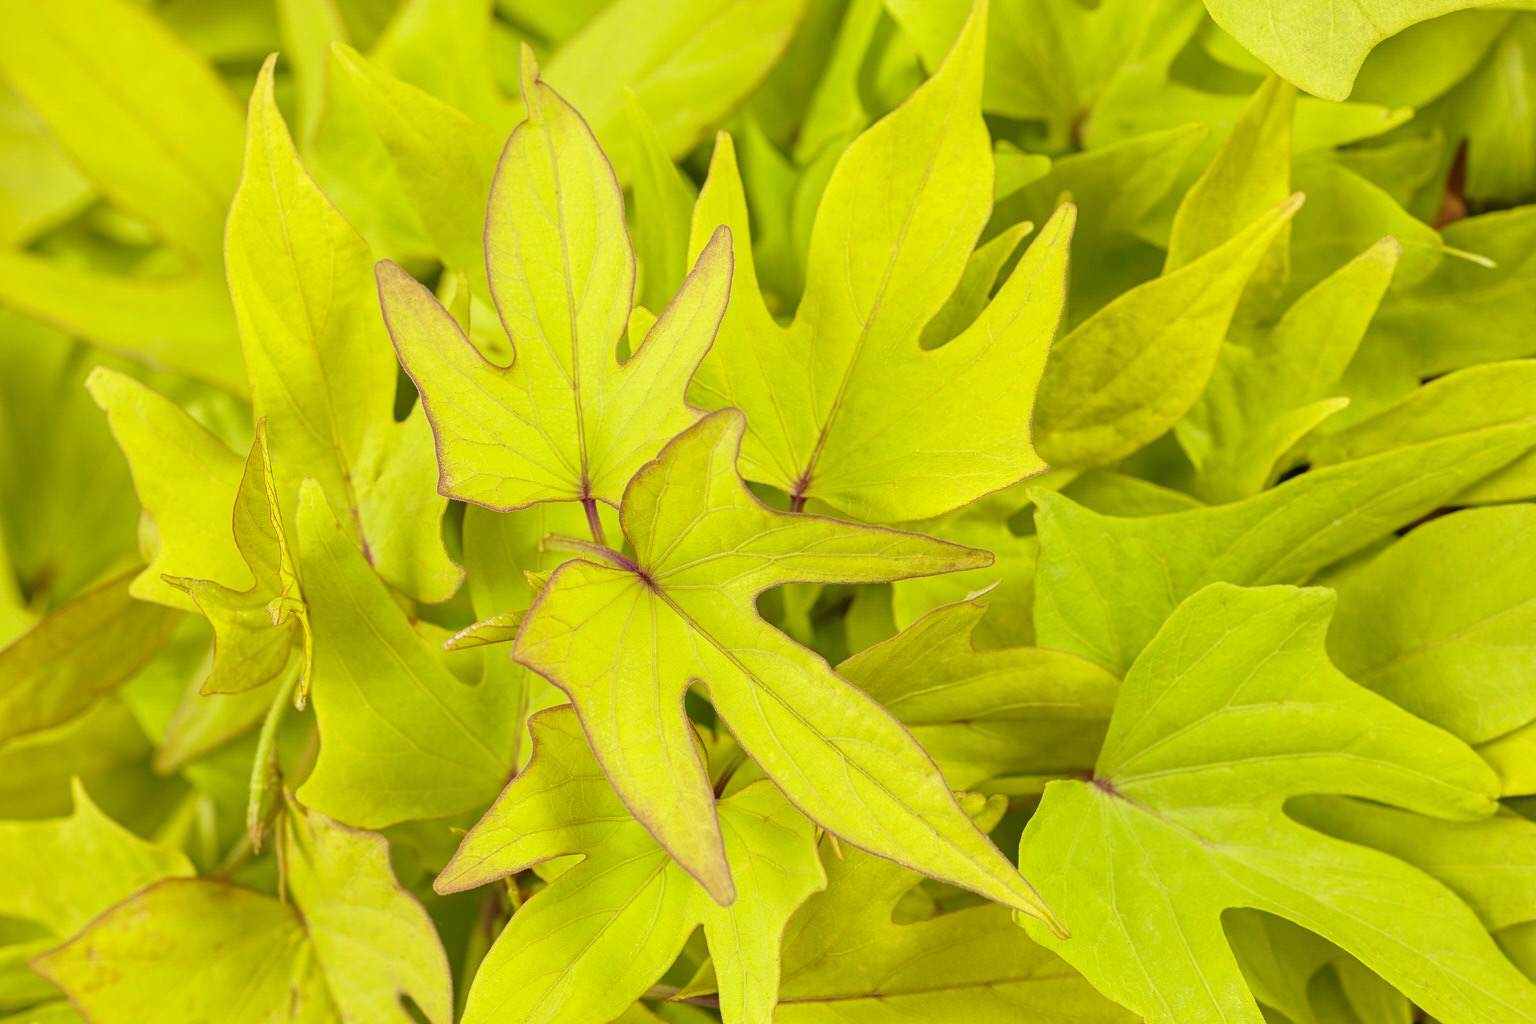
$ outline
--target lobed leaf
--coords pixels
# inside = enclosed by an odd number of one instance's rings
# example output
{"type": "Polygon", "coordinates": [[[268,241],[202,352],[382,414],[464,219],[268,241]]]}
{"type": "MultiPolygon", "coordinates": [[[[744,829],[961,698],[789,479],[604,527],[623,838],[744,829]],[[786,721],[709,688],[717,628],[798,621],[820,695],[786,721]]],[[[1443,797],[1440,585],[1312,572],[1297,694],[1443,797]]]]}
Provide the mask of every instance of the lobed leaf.
{"type": "Polygon", "coordinates": [[[625,804],[662,846],[724,906],[737,897],[710,781],[694,745],[681,698],[687,686],[698,680],[743,749],[810,819],[849,842],[1030,913],[1048,915],[1031,890],[961,812],[932,762],[906,730],[872,699],[834,674],[823,660],[760,620],[753,604],[759,592],[784,583],[877,582],[983,564],[989,555],[912,534],[766,509],[748,491],[734,469],[745,426],[738,412],[717,412],[676,438],[628,486],[619,516],[634,559],[601,549],[557,569],[522,623],[513,657],[548,678],[570,696],[598,759],[625,804]]]}
{"type": "Polygon", "coordinates": [[[630,360],[619,363],[616,350],[631,315],[635,270],[618,183],[582,118],[541,80],[529,54],[524,72],[529,117],[510,137],[492,188],[486,231],[486,266],[503,327],[517,349],[516,363],[502,368],[487,361],[433,296],[393,263],[379,264],[379,293],[401,362],[417,384],[438,441],[442,493],[504,511],[551,499],[617,504],[626,481],[674,434],[698,418],[682,399],[688,378],[711,342],[727,298],[731,276],[729,238],[723,232],[696,261],[695,269],[630,360]]]}
{"type": "Polygon", "coordinates": [[[1322,792],[1356,796],[1454,820],[1476,819],[1493,811],[1494,779],[1485,765],[1459,741],[1347,681],[1328,661],[1322,647],[1333,602],[1328,592],[1281,587],[1246,589],[1213,583],[1183,602],[1131,667],[1091,780],[1053,782],[1022,837],[1021,863],[1038,877],[1078,938],[1064,943],[1029,921],[1029,933],[1080,969],[1095,985],[1152,1022],[1261,1021],[1262,1017],[1221,930],[1222,911],[1249,906],[1288,918],[1351,952],[1438,1018],[1536,1020],[1536,987],[1505,960],[1469,907],[1437,881],[1389,855],[1330,839],[1287,818],[1283,805],[1292,796],[1322,792]]]}
{"type": "Polygon", "coordinates": [[[732,145],[718,139],[709,177],[694,211],[692,250],[698,251],[717,222],[730,226],[741,285],[721,325],[720,338],[695,379],[695,394],[711,408],[734,406],[745,411],[749,430],[743,451],[744,475],[790,494],[797,508],[814,497],[861,518],[884,522],[928,518],[1045,469],[1031,443],[1030,414],[1035,388],[1062,309],[1067,248],[1075,212],[1067,206],[1050,219],[991,303],[967,329],[935,350],[921,348],[922,332],[956,289],[992,205],[990,146],[979,110],[986,5],[979,3],[943,66],[901,106],[858,138],[839,159],[824,192],[810,240],[805,293],[791,327],[777,326],[756,289],[745,206],[732,145]]]}

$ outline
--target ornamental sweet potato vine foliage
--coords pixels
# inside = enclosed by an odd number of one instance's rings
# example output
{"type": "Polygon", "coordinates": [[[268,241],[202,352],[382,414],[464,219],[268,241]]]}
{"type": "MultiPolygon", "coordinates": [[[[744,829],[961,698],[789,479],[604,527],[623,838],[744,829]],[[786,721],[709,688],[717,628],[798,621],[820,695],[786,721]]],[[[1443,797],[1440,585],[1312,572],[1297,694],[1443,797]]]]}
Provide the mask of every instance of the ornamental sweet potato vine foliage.
{"type": "Polygon", "coordinates": [[[264,1021],[825,1024],[973,1021],[1357,1024],[1536,1022],[1536,114],[1536,13],[1527,2],[1294,0],[494,0],[74,0],[0,7],[0,930],[0,1020],[11,1023],[264,1021]]]}

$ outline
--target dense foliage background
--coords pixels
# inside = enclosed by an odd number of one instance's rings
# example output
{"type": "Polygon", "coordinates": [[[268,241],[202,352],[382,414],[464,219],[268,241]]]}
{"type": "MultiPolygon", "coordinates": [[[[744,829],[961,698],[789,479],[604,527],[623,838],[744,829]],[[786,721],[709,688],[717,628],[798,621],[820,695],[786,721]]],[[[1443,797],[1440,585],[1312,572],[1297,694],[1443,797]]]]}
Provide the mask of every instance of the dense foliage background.
{"type": "Polygon", "coordinates": [[[0,15],[0,1021],[846,1022],[1536,1023],[1536,228],[1536,9],[1523,0],[1096,0],[313,0],[13,0],[0,15]]]}

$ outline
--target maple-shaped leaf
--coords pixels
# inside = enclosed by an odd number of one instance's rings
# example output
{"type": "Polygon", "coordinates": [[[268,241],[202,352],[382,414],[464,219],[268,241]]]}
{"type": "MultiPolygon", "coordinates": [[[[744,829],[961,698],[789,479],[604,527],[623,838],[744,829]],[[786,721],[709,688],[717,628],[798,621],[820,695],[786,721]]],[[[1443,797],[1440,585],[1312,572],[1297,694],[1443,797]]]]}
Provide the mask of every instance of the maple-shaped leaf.
{"type": "Polygon", "coordinates": [[[484,239],[490,290],[517,357],[510,367],[497,366],[486,359],[432,294],[392,262],[378,264],[379,297],[402,364],[415,381],[437,438],[441,493],[504,511],[551,499],[617,504],[627,481],[667,440],[699,417],[683,400],[688,380],[711,343],[727,302],[731,277],[729,233],[719,232],[630,360],[619,362],[617,349],[632,312],[635,266],[619,185],[603,153],[579,114],[540,79],[531,55],[525,52],[523,74],[528,117],[509,138],[492,185],[484,239]]]}
{"type": "Polygon", "coordinates": [[[768,509],[756,500],[736,472],[736,459],[745,425],[739,411],[713,413],[674,440],[630,482],[619,517],[634,558],[593,546],[591,559],[568,562],[555,571],[524,619],[512,653],[515,659],[545,676],[571,697],[600,763],[634,817],[723,905],[736,893],[709,776],[697,752],[681,697],[698,680],[740,746],[812,821],[850,842],[1024,911],[1049,917],[1032,889],[961,811],[933,762],[906,730],[872,698],[834,674],[822,658],[798,645],[759,618],[754,601],[765,589],[787,583],[872,583],[987,564],[988,554],[909,533],[768,509]]]}
{"type": "Polygon", "coordinates": [[[1031,934],[1080,969],[1096,987],[1156,1024],[1263,1021],[1222,930],[1222,912],[1244,906],[1285,917],[1344,948],[1441,1020],[1536,1021],[1536,987],[1505,959],[1470,908],[1440,883],[1393,857],[1316,833],[1286,815],[1290,798],[1323,793],[1361,797],[1439,817],[1468,821],[1494,812],[1497,787],[1492,771],[1459,740],[1346,679],[1328,660],[1323,644],[1335,600],[1329,590],[1211,584],[1182,603],[1137,659],[1128,674],[1091,780],[1052,782],[1021,840],[1021,861],[1075,936],[1063,943],[1032,921],[1023,922],[1031,934]]]}
{"type": "Polygon", "coordinates": [[[301,480],[317,479],[335,508],[343,510],[371,564],[390,584],[421,601],[445,601],[458,588],[463,572],[448,558],[440,532],[446,502],[431,493],[436,461],[429,427],[419,409],[397,424],[393,411],[397,372],[387,333],[377,309],[370,247],[321,192],[303,168],[273,95],[274,57],[265,63],[251,96],[244,173],[230,210],[225,249],[228,278],[249,374],[256,417],[265,419],[281,519],[292,525],[301,480]]]}
{"type": "Polygon", "coordinates": [[[443,894],[481,885],[561,856],[582,855],[583,862],[560,874],[516,912],[480,966],[466,1006],[465,1023],[518,1020],[530,1024],[607,1024],[644,993],[669,969],[695,928],[702,924],[720,980],[725,1021],[735,1024],[770,1020],[777,994],[779,939],[789,915],[824,882],[812,825],[771,785],[760,780],[721,800],[719,808],[728,858],[743,882],[742,897],[729,907],[719,906],[629,814],[600,769],[569,704],[536,713],[530,723],[534,741],[533,758],[469,834],[434,886],[443,894]]]}
{"type": "MultiPolygon", "coordinates": [[[[1135,1017],[1099,994],[1057,955],[1034,942],[1015,924],[1006,908],[988,903],[901,922],[893,919],[899,903],[923,878],[900,865],[845,847],[838,855],[825,854],[826,890],[812,895],[791,920],[785,933],[777,1024],[881,1024],[894,1020],[919,1024],[950,1024],[955,1021],[1058,1020],[1081,1024],[1129,1024],[1135,1017]]],[[[1007,799],[966,793],[961,803],[984,830],[994,828],[1006,808],[1007,799]]]]}
{"type": "Polygon", "coordinates": [[[952,788],[968,789],[997,776],[1062,776],[1092,765],[1119,689],[1119,678],[1091,662],[1067,652],[1035,647],[977,650],[972,635],[989,611],[984,597],[935,609],[892,638],[864,650],[838,666],[838,673],[873,697],[907,727],[940,766],[952,788]]]}
{"type": "Polygon", "coordinates": [[[700,368],[694,393],[709,407],[737,406],[747,414],[749,431],[743,450],[743,475],[785,490],[799,507],[812,496],[863,519],[893,523],[936,516],[1046,468],[1030,443],[1033,399],[1064,302],[1067,251],[1076,213],[1069,203],[1056,212],[979,318],[936,350],[921,347],[923,330],[955,293],[992,207],[993,155],[980,108],[986,5],[979,2],[945,63],[905,103],[854,141],[832,171],[811,234],[805,293],[792,326],[775,323],[757,287],[745,199],[730,139],[721,135],[694,215],[692,249],[700,250],[717,223],[732,229],[739,282],[715,347],[700,368]]]}
{"type": "Polygon", "coordinates": [[[352,830],[289,801],[281,834],[281,855],[291,902],[214,879],[179,878],[158,882],[103,912],[66,944],[31,961],[33,969],[60,986],[88,1019],[108,1024],[163,1020],[215,1020],[246,1024],[274,1021],[406,1024],[419,1019],[402,1004],[407,995],[430,1024],[449,1024],[453,1016],[449,964],[430,916],[396,880],[384,837],[352,830]]]}

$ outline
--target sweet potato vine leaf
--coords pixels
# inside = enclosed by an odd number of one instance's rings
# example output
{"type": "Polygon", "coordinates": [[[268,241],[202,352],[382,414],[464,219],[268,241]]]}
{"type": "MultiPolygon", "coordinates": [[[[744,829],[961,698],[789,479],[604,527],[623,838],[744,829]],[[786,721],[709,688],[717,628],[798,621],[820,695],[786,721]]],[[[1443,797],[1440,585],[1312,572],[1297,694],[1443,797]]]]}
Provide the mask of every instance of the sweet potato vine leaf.
{"type": "Polygon", "coordinates": [[[1460,10],[1492,6],[1500,0],[1309,0],[1287,3],[1254,3],[1243,0],[1205,0],[1205,5],[1214,20],[1249,51],[1289,81],[1325,100],[1344,101],[1349,95],[1356,76],[1370,51],[1380,42],[1413,25],[1460,10]]]}
{"type": "Polygon", "coordinates": [[[228,278],[247,363],[256,415],[266,420],[276,489],[283,521],[293,524],[300,480],[317,479],[334,506],[344,511],[371,564],[391,585],[425,602],[443,601],[455,592],[463,576],[442,547],[441,520],[447,502],[431,494],[436,462],[429,429],[420,409],[398,424],[392,415],[397,371],[376,305],[369,245],[328,201],[303,169],[273,94],[274,57],[263,68],[250,102],[244,174],[230,210],[225,249],[228,278]]]}
{"type": "Polygon", "coordinates": [[[134,600],[127,575],[107,580],[75,596],[0,650],[0,743],[59,725],[88,709],[99,697],[125,682],[158,652],[171,637],[181,617],[168,609],[134,600]]]}
{"type": "Polygon", "coordinates": [[[1536,987],[1507,961],[1470,908],[1445,886],[1400,860],[1311,831],[1287,816],[1283,806],[1292,797],[1322,793],[1356,796],[1440,817],[1469,821],[1495,811],[1496,778],[1462,742],[1349,681],[1329,663],[1323,647],[1334,598],[1327,590],[1284,587],[1249,589],[1214,583],[1182,603],[1129,671],[1092,779],[1052,783],[1023,835],[1021,861],[1075,935],[1063,943],[1029,920],[1029,933],[1081,970],[1096,987],[1155,1024],[1263,1021],[1222,930],[1221,916],[1228,908],[1249,907],[1284,917],[1342,946],[1440,1020],[1536,1021],[1536,987]]]}
{"type": "Polygon", "coordinates": [[[358,1021],[407,1024],[417,1019],[400,1001],[407,994],[431,1024],[449,1024],[452,1017],[449,965],[430,916],[396,881],[384,837],[352,830],[289,801],[279,848],[292,903],[218,880],[177,878],[158,882],[105,911],[66,944],[32,961],[34,969],[60,986],[88,1019],[106,1024],[151,1020],[220,1020],[242,1024],[278,1020],[297,1022],[358,1021]]]}
{"type": "Polygon", "coordinates": [[[442,655],[417,634],[382,581],[372,572],[318,484],[311,481],[303,485],[299,513],[299,565],[310,607],[315,653],[311,694],[322,744],[314,769],[297,793],[305,803],[355,827],[377,828],[407,820],[445,817],[484,807],[512,772],[517,740],[519,687],[462,683],[441,661],[442,655]]]}
{"type": "Polygon", "coordinates": [[[721,136],[694,215],[692,249],[700,252],[717,223],[731,227],[739,282],[715,347],[697,374],[695,393],[709,407],[738,406],[749,418],[742,473],[789,493],[798,507],[813,496],[862,519],[892,523],[936,516],[1046,468],[1031,444],[1030,419],[1036,389],[1064,302],[1067,252],[1076,210],[1066,205],[1047,223],[998,293],[973,324],[938,349],[924,350],[920,336],[955,291],[991,210],[994,161],[980,106],[986,8],[979,2],[945,63],[895,111],[859,137],[839,159],[822,199],[811,236],[806,289],[793,325],[775,323],[757,287],[744,194],[730,138],[721,136]]]}
{"type": "Polygon", "coordinates": [[[838,673],[864,690],[903,723],[937,762],[953,788],[969,789],[997,776],[1059,776],[1089,767],[1096,755],[1119,688],[1119,678],[1090,661],[1062,651],[1029,647],[977,651],[972,636],[989,610],[984,598],[936,608],[890,639],[866,649],[838,666],[838,673]]]}
{"type": "Polygon", "coordinates": [[[632,311],[636,263],[624,219],[623,198],[611,167],[580,115],[541,80],[530,53],[525,52],[523,74],[528,117],[509,138],[492,185],[485,232],[486,268],[501,322],[516,349],[516,362],[504,368],[487,361],[433,295],[394,263],[382,262],[377,271],[380,298],[401,362],[416,383],[438,442],[441,493],[504,511],[551,499],[617,504],[626,481],[672,437],[700,415],[683,401],[687,382],[712,341],[727,300],[732,275],[728,232],[717,233],[670,305],[629,360],[620,364],[616,353],[632,311]]]}
{"type": "Polygon", "coordinates": [[[14,882],[0,891],[0,915],[36,923],[55,936],[54,945],[85,927],[96,914],[159,879],[193,875],[193,866],[181,851],[147,842],[117,824],[96,806],[77,777],[72,783],[73,811],[66,819],[0,822],[0,874],[14,882]]]}
{"type": "MultiPolygon", "coordinates": [[[[774,1018],[776,1024],[881,1024],[896,1019],[913,1024],[950,1024],[955,1021],[1055,1020],[1077,1024],[1129,1024],[1135,1017],[1099,994],[1060,958],[1029,939],[1000,905],[983,904],[898,923],[893,917],[899,903],[922,879],[901,866],[849,848],[834,856],[824,850],[827,889],[811,896],[791,921],[785,936],[779,1006],[774,1018]]],[[[985,799],[970,792],[961,796],[963,805],[984,829],[994,828],[1006,807],[1006,798],[985,799]]]]}
{"type": "Polygon", "coordinates": [[[1055,493],[1032,489],[1042,547],[1037,570],[1035,618],[1039,644],[1079,654],[1122,674],[1180,601],[1206,584],[1219,581],[1245,585],[1304,582],[1319,571],[1431,512],[1475,482],[1524,454],[1536,439],[1536,425],[1515,422],[1475,428],[1304,474],[1241,502],[1139,518],[1105,517],[1055,493]]]}
{"type": "Polygon", "coordinates": [[[184,410],[131,377],[100,367],[86,381],[92,398],[106,413],[111,430],[129,463],[145,515],[153,522],[154,549],[149,566],[131,582],[130,593],[144,600],[203,613],[214,628],[214,664],[203,686],[205,693],[233,693],[253,689],[277,677],[288,664],[296,635],[303,631],[304,669],[300,692],[307,692],[309,656],[308,621],[279,511],[264,421],[257,428],[257,436],[243,466],[239,457],[184,410]],[[208,523],[232,524],[222,529],[210,529],[208,523]]]}
{"type": "Polygon", "coordinates": [[[627,487],[619,518],[634,559],[594,546],[590,560],[572,560],[555,571],[523,621],[512,655],[570,695],[599,761],[624,802],[654,837],[723,905],[737,893],[708,774],[696,750],[681,698],[691,682],[700,681],[740,746],[811,820],[850,842],[1028,913],[1050,918],[1031,888],[961,811],[932,761],[906,730],[874,700],[833,673],[824,660],[768,625],[757,614],[753,601],[763,590],[785,583],[871,583],[986,564],[990,555],[914,534],[767,509],[749,492],[735,470],[744,424],[739,411],[713,413],[673,441],[627,487]]]}
{"type": "MultiPolygon", "coordinates": [[[[118,210],[139,219],[164,246],[156,252],[160,265],[176,268],[172,273],[118,273],[71,258],[54,258],[23,246],[0,248],[0,300],[91,342],[212,383],[240,395],[247,386],[219,268],[220,242],[229,200],[240,170],[240,108],[215,67],[151,12],[128,0],[82,0],[69,6],[14,4],[0,10],[0,62],[6,81],[38,112],[80,173],[118,210]]],[[[23,159],[30,178],[39,174],[37,163],[23,159]]]]}
{"type": "Polygon", "coordinates": [[[1338,581],[1339,613],[1329,639],[1330,655],[1353,679],[1474,745],[1493,741],[1536,722],[1536,693],[1530,683],[1536,667],[1536,545],[1536,505],[1519,504],[1465,510],[1422,524],[1363,567],[1338,581]]]}
{"type": "Polygon", "coordinates": [[[249,588],[237,589],[217,581],[167,578],[167,582],[184,587],[214,628],[214,664],[201,690],[206,694],[242,692],[280,676],[292,656],[295,636],[302,635],[303,664],[298,685],[301,695],[308,691],[312,654],[309,621],[280,513],[264,421],[260,422],[244,468],[233,512],[233,536],[253,580],[249,588]]]}
{"type": "Polygon", "coordinates": [[[479,968],[465,1012],[465,1023],[514,1020],[537,1024],[607,1024],[664,975],[697,925],[703,926],[722,991],[722,1007],[727,1024],[770,1020],[776,999],[780,937],[791,912],[825,883],[812,826],[771,783],[758,781],[723,799],[718,806],[727,856],[742,885],[741,897],[730,907],[719,906],[627,812],[600,769],[569,704],[539,712],[530,723],[534,739],[533,758],[470,833],[434,885],[443,894],[481,885],[559,857],[581,854],[584,861],[557,876],[514,915],[479,968]]]}

